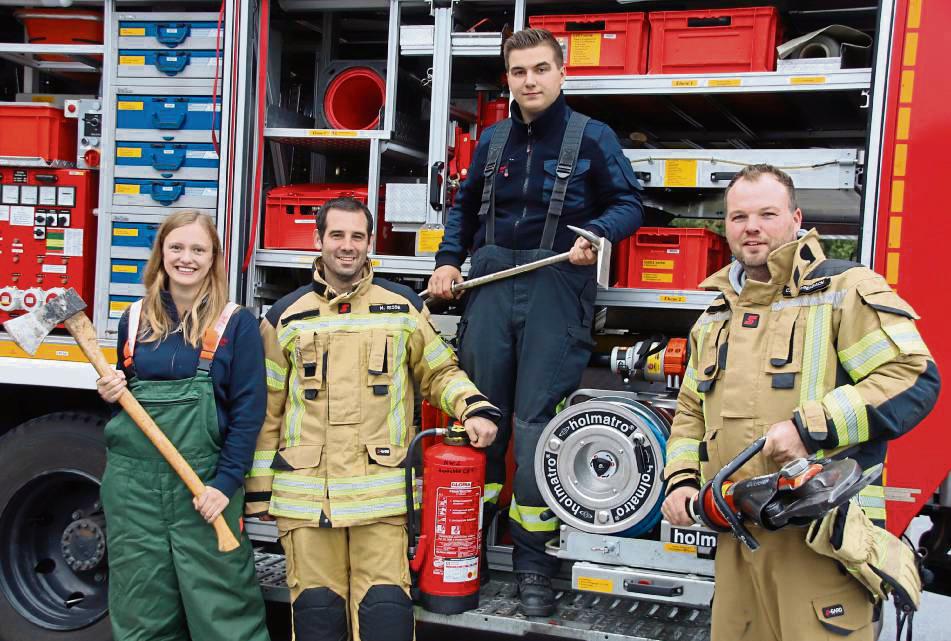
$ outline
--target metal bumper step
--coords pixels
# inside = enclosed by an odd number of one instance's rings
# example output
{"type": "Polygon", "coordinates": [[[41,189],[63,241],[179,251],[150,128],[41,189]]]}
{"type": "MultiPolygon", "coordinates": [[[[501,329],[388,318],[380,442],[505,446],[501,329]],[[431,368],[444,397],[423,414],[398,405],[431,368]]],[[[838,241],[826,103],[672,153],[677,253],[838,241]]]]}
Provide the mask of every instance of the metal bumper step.
{"type": "MultiPolygon", "coordinates": [[[[530,634],[590,641],[709,641],[710,609],[646,601],[570,590],[567,583],[556,582],[556,611],[552,617],[527,617],[520,612],[514,574],[492,571],[492,580],[480,590],[480,608],[457,615],[440,615],[415,607],[416,621],[458,628],[518,636],[530,634]]],[[[283,555],[255,552],[257,574],[265,600],[289,602],[285,580],[286,570],[283,555]]]]}

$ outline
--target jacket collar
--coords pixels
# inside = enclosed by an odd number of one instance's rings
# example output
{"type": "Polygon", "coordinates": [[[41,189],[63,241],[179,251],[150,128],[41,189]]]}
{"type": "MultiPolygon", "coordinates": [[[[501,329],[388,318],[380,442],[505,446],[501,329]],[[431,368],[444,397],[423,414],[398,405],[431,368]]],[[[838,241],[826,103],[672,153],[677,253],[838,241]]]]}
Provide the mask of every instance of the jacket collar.
{"type": "Polygon", "coordinates": [[[171,294],[168,290],[162,289],[160,292],[160,298],[166,313],[173,327],[178,325],[181,321],[178,311],[171,294]]]}
{"type": "MultiPolygon", "coordinates": [[[[541,137],[551,130],[559,130],[564,127],[564,122],[570,110],[567,104],[563,93],[560,93],[556,100],[539,116],[530,123],[534,134],[541,137]]],[[[527,133],[528,124],[523,119],[518,103],[513,101],[511,105],[511,115],[514,126],[527,133]]]]}
{"type": "MultiPolygon", "coordinates": [[[[797,297],[806,277],[818,263],[826,259],[820,243],[820,238],[816,230],[812,229],[801,238],[783,245],[769,254],[767,263],[771,278],[767,283],[746,279],[741,296],[754,302],[768,302],[788,288],[787,296],[797,297]]],[[[730,265],[709,276],[698,287],[720,291],[729,299],[735,299],[737,295],[730,281],[730,265]]]]}
{"type": "Polygon", "coordinates": [[[323,274],[323,267],[320,256],[314,260],[313,267],[313,278],[312,287],[314,292],[320,297],[332,304],[336,302],[345,300],[366,292],[370,287],[372,283],[373,275],[372,265],[368,259],[364,266],[362,275],[359,281],[354,284],[349,291],[341,293],[335,292],[324,279],[323,274]]]}

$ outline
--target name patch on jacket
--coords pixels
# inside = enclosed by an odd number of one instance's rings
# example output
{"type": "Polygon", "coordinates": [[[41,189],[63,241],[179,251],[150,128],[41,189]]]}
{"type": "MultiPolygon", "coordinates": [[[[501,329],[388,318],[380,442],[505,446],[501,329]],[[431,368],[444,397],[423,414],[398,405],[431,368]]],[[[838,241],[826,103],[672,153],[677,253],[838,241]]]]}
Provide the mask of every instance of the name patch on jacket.
{"type": "Polygon", "coordinates": [[[391,453],[391,449],[387,447],[378,447],[374,449],[377,456],[389,456],[391,453]]]}
{"type": "MultiPolygon", "coordinates": [[[[825,290],[831,285],[831,278],[824,278],[813,283],[807,284],[800,287],[799,292],[800,295],[805,294],[809,294],[825,290]]],[[[786,297],[792,297],[791,289],[788,286],[784,288],[783,295],[786,297]]]]}
{"type": "Polygon", "coordinates": [[[760,315],[752,313],[744,313],[742,321],[742,326],[745,328],[755,328],[758,326],[760,319],[760,315]]]}
{"type": "Polygon", "coordinates": [[[840,604],[833,605],[823,608],[823,614],[824,618],[830,618],[842,616],[845,614],[844,606],[840,604]]]}
{"type": "Polygon", "coordinates": [[[399,304],[393,303],[391,304],[387,304],[369,305],[369,313],[409,313],[409,304],[399,304]]]}

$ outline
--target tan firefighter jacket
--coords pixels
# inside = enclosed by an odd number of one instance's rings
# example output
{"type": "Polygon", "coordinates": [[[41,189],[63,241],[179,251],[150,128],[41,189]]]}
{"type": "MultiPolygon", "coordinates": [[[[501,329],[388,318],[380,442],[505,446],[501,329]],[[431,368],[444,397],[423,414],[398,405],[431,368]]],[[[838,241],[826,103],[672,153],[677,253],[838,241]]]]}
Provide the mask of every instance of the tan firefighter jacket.
{"type": "Polygon", "coordinates": [[[349,293],[334,293],[320,275],[318,258],[312,283],[287,295],[271,307],[261,325],[266,361],[268,393],[267,414],[257,442],[252,469],[246,481],[248,514],[268,513],[277,517],[281,530],[302,526],[342,527],[368,523],[405,514],[404,470],[401,466],[414,433],[414,380],[425,398],[461,421],[476,414],[498,417],[498,412],[458,367],[456,356],[431,326],[428,311],[412,289],[374,277],[369,264],[363,277],[349,293]]]}
{"type": "MultiPolygon", "coordinates": [[[[747,279],[739,295],[731,284],[728,266],[704,280],[700,287],[719,290],[720,294],[690,331],[690,355],[668,446],[665,470],[668,492],[679,485],[706,481],[775,423],[792,418],[808,451],[833,455],[846,449],[865,469],[884,460],[887,440],[900,436],[916,425],[934,405],[940,385],[936,365],[915,326],[916,313],[879,275],[858,263],[824,258],[817,233],[813,230],[802,238],[776,249],[767,260],[772,279],[767,283],[747,279]]],[[[883,486],[872,484],[858,498],[869,517],[883,521],[885,514],[883,486]]],[[[760,454],[732,476],[736,480],[777,471],[777,465],[760,454]]]]}

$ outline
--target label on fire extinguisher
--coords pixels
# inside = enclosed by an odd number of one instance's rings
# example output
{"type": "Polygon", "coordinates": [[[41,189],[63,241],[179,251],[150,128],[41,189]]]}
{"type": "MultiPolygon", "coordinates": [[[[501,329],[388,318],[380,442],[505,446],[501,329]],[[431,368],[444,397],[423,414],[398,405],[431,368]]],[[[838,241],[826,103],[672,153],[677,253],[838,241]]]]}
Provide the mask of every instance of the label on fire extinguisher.
{"type": "MultiPolygon", "coordinates": [[[[442,562],[443,581],[447,583],[461,583],[478,579],[478,557],[479,553],[482,510],[482,488],[467,482],[453,482],[447,487],[439,487],[436,492],[434,552],[434,558],[442,562]]],[[[440,569],[435,563],[437,575],[440,569]]]]}

